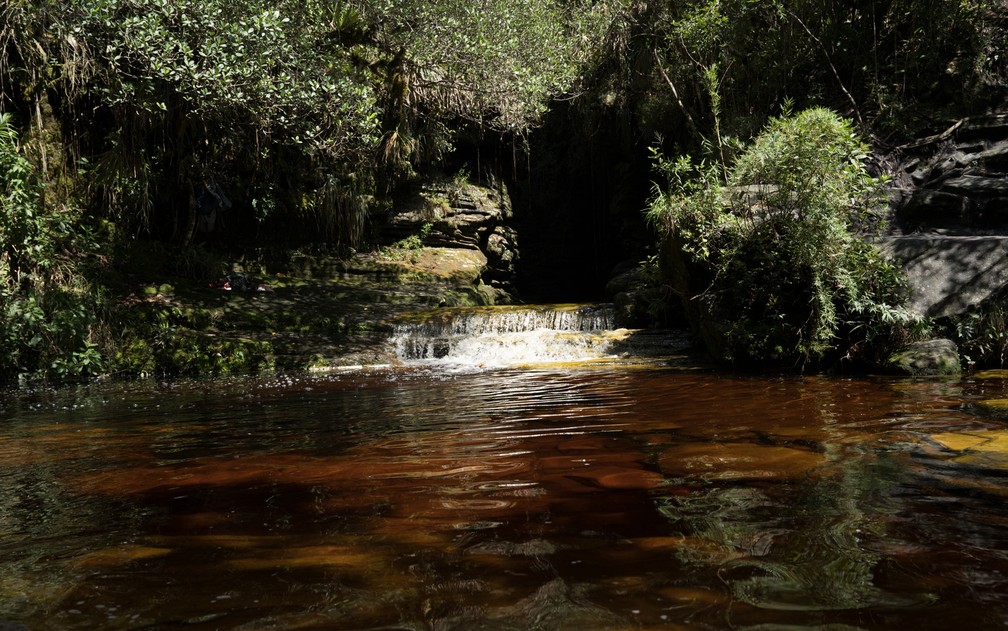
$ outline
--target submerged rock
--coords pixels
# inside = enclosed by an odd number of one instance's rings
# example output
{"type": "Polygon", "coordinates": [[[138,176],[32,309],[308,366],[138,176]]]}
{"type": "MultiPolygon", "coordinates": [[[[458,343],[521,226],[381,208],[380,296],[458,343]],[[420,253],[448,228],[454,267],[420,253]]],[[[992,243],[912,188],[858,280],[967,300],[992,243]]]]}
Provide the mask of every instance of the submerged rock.
{"type": "Polygon", "coordinates": [[[667,477],[688,477],[699,476],[714,480],[759,479],[789,479],[804,475],[825,463],[824,455],[816,451],[788,446],[766,445],[746,442],[720,443],[670,446],[658,459],[659,467],[667,477]]]}

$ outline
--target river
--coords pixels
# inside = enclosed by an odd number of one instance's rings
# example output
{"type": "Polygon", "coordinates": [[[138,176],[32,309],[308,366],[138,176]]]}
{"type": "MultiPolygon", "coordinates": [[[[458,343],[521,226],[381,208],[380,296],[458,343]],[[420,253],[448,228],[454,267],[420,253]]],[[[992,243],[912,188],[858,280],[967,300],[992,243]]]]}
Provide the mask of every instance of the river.
{"type": "Polygon", "coordinates": [[[7,394],[0,403],[0,619],[32,630],[245,629],[577,630],[610,629],[931,629],[1003,627],[1008,621],[1008,433],[1004,433],[1008,373],[994,372],[954,378],[837,377],[724,374],[679,361],[639,362],[624,357],[601,361],[462,367],[419,361],[300,377],[102,384],[52,392],[7,394]]]}

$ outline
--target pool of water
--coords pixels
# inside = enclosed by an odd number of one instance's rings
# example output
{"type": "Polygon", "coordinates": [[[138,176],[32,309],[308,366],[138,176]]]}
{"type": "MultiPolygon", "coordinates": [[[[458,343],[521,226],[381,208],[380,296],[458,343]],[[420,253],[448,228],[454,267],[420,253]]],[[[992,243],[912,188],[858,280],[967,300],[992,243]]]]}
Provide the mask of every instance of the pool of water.
{"type": "Polygon", "coordinates": [[[1002,373],[947,379],[740,376],[654,367],[600,366],[446,372],[411,366],[287,379],[111,385],[0,398],[0,618],[34,629],[459,629],[930,629],[1003,627],[1008,620],[1008,439],[1003,436],[1008,380],[1002,373]]]}

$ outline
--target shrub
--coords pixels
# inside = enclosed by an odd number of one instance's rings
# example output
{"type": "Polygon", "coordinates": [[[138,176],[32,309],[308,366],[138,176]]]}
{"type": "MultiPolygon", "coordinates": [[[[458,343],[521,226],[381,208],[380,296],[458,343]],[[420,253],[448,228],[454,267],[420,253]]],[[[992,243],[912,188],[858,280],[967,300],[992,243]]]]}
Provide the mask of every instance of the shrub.
{"type": "Polygon", "coordinates": [[[1003,297],[990,301],[969,313],[952,317],[946,327],[951,338],[955,341],[966,363],[972,367],[1004,368],[1008,357],[1008,304],[1003,297]]]}
{"type": "Polygon", "coordinates": [[[101,373],[104,363],[93,332],[100,299],[80,271],[80,257],[75,254],[80,237],[77,213],[67,205],[43,198],[44,188],[34,167],[21,153],[15,128],[10,114],[0,114],[0,245],[0,365],[0,380],[34,377],[65,379],[101,373]]]}
{"type": "Polygon", "coordinates": [[[683,258],[679,268],[689,277],[677,279],[697,330],[713,355],[731,363],[783,363],[801,367],[843,357],[865,359],[878,346],[908,333],[915,318],[901,306],[903,294],[899,271],[860,236],[879,225],[883,200],[880,180],[869,175],[863,163],[868,151],[847,122],[827,109],[815,108],[771,120],[760,135],[744,149],[732,165],[696,163],[685,157],[670,161],[655,153],[659,168],[666,176],[666,186],[654,194],[648,217],[676,246],[664,251],[683,258]]]}

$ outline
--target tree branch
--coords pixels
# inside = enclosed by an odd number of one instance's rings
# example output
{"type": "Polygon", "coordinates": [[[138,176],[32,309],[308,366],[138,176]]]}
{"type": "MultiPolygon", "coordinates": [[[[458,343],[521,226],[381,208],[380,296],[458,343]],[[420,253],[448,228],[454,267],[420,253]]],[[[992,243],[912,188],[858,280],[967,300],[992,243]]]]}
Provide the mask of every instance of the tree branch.
{"type": "Polygon", "coordinates": [[[800,25],[819,47],[822,51],[827,63],[836,79],[840,88],[851,104],[860,127],[864,128],[864,122],[862,118],[857,104],[854,98],[846,88],[840,76],[838,71],[832,62],[828,51],[823,43],[806,25],[796,14],[789,10],[785,11],[800,25]]]}
{"type": "Polygon", "coordinates": [[[677,103],[683,112],[694,131],[700,136],[700,130],[681,98],[676,87],[668,74],[662,64],[659,56],[656,50],[653,50],[653,55],[660,73],[670,88],[677,103]]]}

